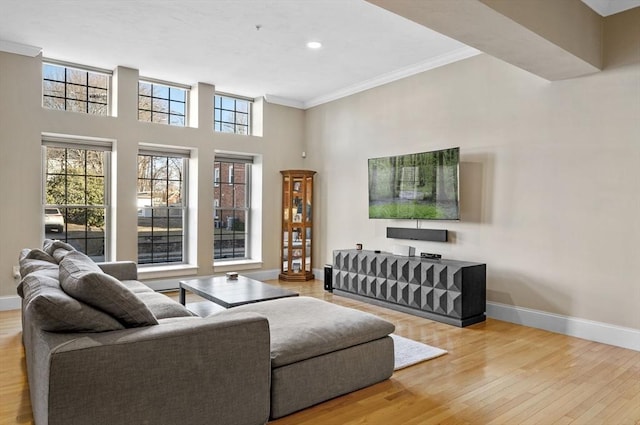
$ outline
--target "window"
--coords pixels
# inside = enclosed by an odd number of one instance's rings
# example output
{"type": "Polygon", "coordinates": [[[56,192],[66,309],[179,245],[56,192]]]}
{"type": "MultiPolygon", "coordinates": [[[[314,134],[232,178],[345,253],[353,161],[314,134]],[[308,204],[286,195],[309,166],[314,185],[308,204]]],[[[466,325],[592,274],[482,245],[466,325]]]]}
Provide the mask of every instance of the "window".
{"type": "Polygon", "coordinates": [[[110,146],[92,146],[70,143],[63,143],[45,139],[43,143],[44,181],[44,196],[45,234],[46,238],[63,240],[97,261],[109,260],[105,256],[108,231],[108,178],[110,146]]]}
{"type": "Polygon", "coordinates": [[[241,259],[248,258],[250,203],[250,176],[252,157],[217,157],[214,164],[215,175],[214,186],[214,260],[229,259],[241,259]]]}
{"type": "Polygon", "coordinates": [[[250,114],[252,102],[250,100],[227,96],[219,95],[214,95],[214,130],[218,132],[233,133],[245,135],[250,135],[250,114]]]}
{"type": "Polygon", "coordinates": [[[110,73],[71,67],[49,63],[43,63],[43,107],[51,109],[65,110],[100,115],[108,115],[108,108],[110,77],[110,73]]]}
{"type": "Polygon", "coordinates": [[[175,87],[149,82],[139,81],[139,103],[138,112],[140,121],[166,124],[178,126],[185,126],[186,120],[187,89],[175,87]]]}
{"type": "Polygon", "coordinates": [[[186,182],[188,159],[188,153],[168,153],[148,151],[140,151],[138,157],[137,201],[138,211],[138,264],[174,263],[184,263],[186,242],[185,220],[187,216],[186,182]]]}

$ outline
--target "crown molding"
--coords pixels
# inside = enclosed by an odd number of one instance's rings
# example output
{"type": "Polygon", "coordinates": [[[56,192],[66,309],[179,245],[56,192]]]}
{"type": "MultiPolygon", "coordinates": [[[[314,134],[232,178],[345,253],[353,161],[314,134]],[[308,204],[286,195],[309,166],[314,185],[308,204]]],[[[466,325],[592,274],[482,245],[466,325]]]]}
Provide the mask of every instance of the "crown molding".
{"type": "Polygon", "coordinates": [[[264,98],[268,103],[281,105],[299,109],[304,109],[304,103],[300,101],[288,98],[273,95],[269,94],[264,94],[264,98]]]}
{"type": "Polygon", "coordinates": [[[468,58],[483,53],[476,49],[469,47],[464,47],[413,65],[390,72],[336,91],[335,92],[320,96],[305,102],[303,109],[307,109],[364,91],[373,88],[420,73],[468,58]]]}
{"type": "Polygon", "coordinates": [[[401,79],[458,61],[483,53],[476,49],[469,47],[464,47],[453,51],[407,67],[399,69],[341,89],[306,101],[301,101],[283,97],[267,94],[264,95],[265,100],[269,103],[300,109],[307,109],[345,97],[373,88],[401,79]]]}
{"type": "Polygon", "coordinates": [[[18,43],[6,40],[0,40],[0,51],[32,57],[38,56],[42,51],[41,47],[34,46],[18,43]]]}

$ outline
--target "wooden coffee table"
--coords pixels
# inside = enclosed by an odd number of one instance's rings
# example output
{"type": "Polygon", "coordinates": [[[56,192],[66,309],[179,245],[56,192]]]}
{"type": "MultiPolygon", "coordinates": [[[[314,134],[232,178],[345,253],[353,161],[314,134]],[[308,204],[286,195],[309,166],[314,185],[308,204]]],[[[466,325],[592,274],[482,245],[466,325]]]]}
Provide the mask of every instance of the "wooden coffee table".
{"type": "Polygon", "coordinates": [[[180,281],[179,284],[179,300],[181,304],[185,305],[186,301],[186,290],[196,294],[225,308],[229,308],[241,305],[280,298],[298,296],[298,293],[282,288],[245,277],[241,276],[233,280],[229,279],[225,276],[209,277],[180,281]]]}

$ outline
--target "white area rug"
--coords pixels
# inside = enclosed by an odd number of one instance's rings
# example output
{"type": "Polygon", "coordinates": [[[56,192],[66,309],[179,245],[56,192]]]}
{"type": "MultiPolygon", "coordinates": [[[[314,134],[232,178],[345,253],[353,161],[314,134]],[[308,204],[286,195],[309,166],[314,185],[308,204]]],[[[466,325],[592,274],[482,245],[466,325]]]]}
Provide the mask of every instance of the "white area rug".
{"type": "Polygon", "coordinates": [[[402,369],[415,364],[441,356],[447,353],[447,351],[439,348],[434,347],[409,339],[394,334],[390,334],[394,341],[395,361],[394,370],[402,369]]]}

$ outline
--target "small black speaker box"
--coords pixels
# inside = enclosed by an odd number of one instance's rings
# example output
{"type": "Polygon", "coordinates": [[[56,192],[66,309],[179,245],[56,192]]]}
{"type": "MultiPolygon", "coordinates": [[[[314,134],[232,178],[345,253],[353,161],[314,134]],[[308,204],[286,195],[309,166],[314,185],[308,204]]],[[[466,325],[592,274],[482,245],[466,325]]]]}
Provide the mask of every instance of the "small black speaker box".
{"type": "Polygon", "coordinates": [[[398,228],[394,227],[387,227],[387,238],[414,240],[420,240],[440,242],[447,242],[448,238],[448,230],[430,229],[398,228]]]}
{"type": "Polygon", "coordinates": [[[332,292],[333,288],[332,281],[332,265],[325,265],[324,270],[324,290],[332,292]]]}

